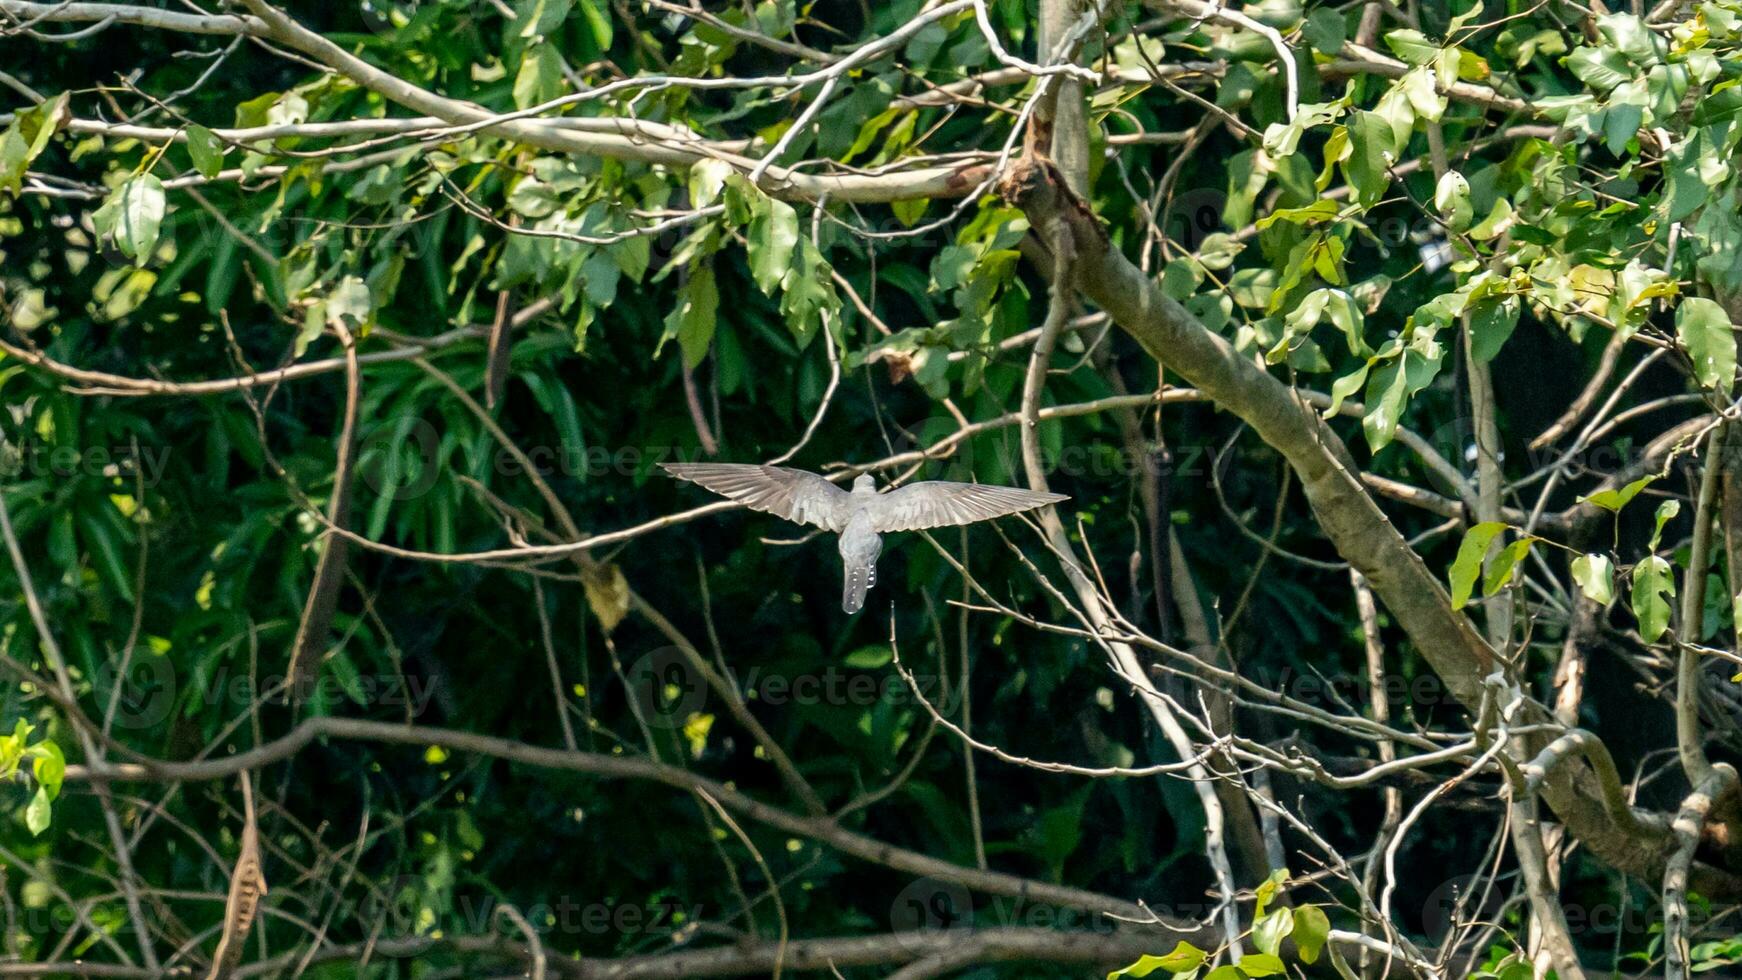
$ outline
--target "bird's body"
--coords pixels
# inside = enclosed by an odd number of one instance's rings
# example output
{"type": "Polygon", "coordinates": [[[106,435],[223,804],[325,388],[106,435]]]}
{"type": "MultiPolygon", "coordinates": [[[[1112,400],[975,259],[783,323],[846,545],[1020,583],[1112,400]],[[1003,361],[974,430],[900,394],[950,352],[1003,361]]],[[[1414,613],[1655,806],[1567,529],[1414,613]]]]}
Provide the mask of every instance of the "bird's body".
{"type": "Polygon", "coordinates": [[[862,608],[867,592],[875,583],[875,564],[881,552],[882,543],[868,507],[862,507],[848,522],[840,535],[838,545],[843,562],[843,611],[854,612],[862,608]]]}
{"type": "Polygon", "coordinates": [[[1069,499],[1063,495],[994,486],[936,481],[920,482],[880,494],[870,474],[858,475],[851,491],[844,491],[816,473],[764,464],[661,464],[673,476],[696,483],[757,510],[838,533],[844,573],[843,610],[851,614],[862,608],[867,591],[875,584],[875,565],[882,549],[882,533],[968,524],[1031,509],[1069,499]]]}

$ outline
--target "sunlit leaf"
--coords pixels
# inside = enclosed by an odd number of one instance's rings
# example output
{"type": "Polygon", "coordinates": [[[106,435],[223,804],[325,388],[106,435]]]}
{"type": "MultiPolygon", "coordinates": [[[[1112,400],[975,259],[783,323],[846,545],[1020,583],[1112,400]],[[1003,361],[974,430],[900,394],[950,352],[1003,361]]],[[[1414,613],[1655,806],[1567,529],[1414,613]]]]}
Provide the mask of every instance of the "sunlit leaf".
{"type": "Polygon", "coordinates": [[[1309,965],[1316,962],[1329,937],[1331,925],[1327,916],[1317,905],[1301,905],[1294,910],[1292,937],[1302,961],[1309,965]]]}
{"type": "Polygon", "coordinates": [[[1108,974],[1108,980],[1123,977],[1141,978],[1146,977],[1159,970],[1174,974],[1188,973],[1199,969],[1207,959],[1207,954],[1190,944],[1180,940],[1172,952],[1162,955],[1145,955],[1131,965],[1108,974]]]}
{"type": "Polygon", "coordinates": [[[1671,613],[1669,601],[1676,593],[1670,564],[1660,556],[1650,555],[1636,565],[1632,578],[1631,606],[1639,625],[1640,636],[1647,642],[1654,642],[1667,630],[1671,613]]]}
{"type": "Polygon", "coordinates": [[[1733,386],[1736,368],[1737,348],[1733,325],[1726,311],[1715,301],[1701,297],[1688,297],[1680,301],[1676,311],[1677,336],[1693,364],[1696,377],[1702,385],[1727,395],[1733,386]]]}
{"type": "Polygon", "coordinates": [[[1575,558],[1571,563],[1571,573],[1585,596],[1605,608],[1614,598],[1614,570],[1609,557],[1601,554],[1587,554],[1575,558]]]}
{"type": "Polygon", "coordinates": [[[1463,608],[1471,597],[1489,548],[1495,537],[1508,526],[1500,522],[1484,522],[1471,527],[1466,533],[1449,572],[1449,579],[1453,608],[1463,608]]]}
{"type": "Polygon", "coordinates": [[[1618,512],[1642,490],[1658,478],[1653,474],[1638,479],[1620,488],[1601,491],[1580,498],[1580,502],[1586,502],[1612,512],[1618,512]]]}
{"type": "Polygon", "coordinates": [[[227,147],[211,130],[197,124],[190,124],[186,131],[186,146],[196,170],[208,179],[216,177],[221,171],[227,147]]]}

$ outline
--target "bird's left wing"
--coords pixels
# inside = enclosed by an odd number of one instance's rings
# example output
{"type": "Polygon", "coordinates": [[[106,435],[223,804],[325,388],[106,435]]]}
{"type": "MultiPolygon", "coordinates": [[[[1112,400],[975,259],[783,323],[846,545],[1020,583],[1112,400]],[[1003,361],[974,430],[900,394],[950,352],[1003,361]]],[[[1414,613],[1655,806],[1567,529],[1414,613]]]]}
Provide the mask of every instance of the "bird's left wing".
{"type": "Polygon", "coordinates": [[[967,524],[1029,510],[1069,499],[1064,495],[1008,487],[937,481],[927,481],[913,484],[879,495],[871,505],[870,514],[877,532],[926,529],[967,524]]]}
{"type": "Polygon", "coordinates": [[[766,512],[800,524],[809,524],[836,532],[843,530],[849,515],[850,494],[815,473],[784,467],[752,464],[689,463],[660,465],[671,475],[695,483],[756,510],[766,512]]]}

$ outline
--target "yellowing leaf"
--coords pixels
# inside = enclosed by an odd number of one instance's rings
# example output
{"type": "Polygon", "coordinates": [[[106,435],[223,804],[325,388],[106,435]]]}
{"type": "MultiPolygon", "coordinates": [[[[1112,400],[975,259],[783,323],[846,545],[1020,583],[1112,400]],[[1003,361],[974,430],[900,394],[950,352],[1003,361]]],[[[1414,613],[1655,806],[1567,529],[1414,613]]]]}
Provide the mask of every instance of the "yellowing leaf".
{"type": "Polygon", "coordinates": [[[691,715],[686,721],[683,727],[683,733],[690,746],[692,758],[700,758],[706,748],[709,734],[716,717],[711,714],[696,713],[691,715]]]}
{"type": "Polygon", "coordinates": [[[1207,958],[1206,953],[1181,940],[1170,953],[1163,955],[1145,954],[1135,963],[1107,975],[1108,980],[1124,977],[1140,978],[1148,976],[1160,969],[1172,974],[1190,973],[1200,968],[1207,958]]]}
{"type": "Polygon", "coordinates": [[[583,572],[583,587],[589,607],[598,619],[604,632],[611,633],[626,615],[630,604],[629,588],[621,569],[611,563],[594,566],[583,572]]]}
{"type": "Polygon", "coordinates": [[[1266,953],[1252,953],[1243,957],[1238,966],[1239,973],[1245,977],[1256,978],[1286,974],[1286,967],[1278,956],[1266,953]]]}
{"type": "Polygon", "coordinates": [[[1294,909],[1293,938],[1302,961],[1310,965],[1317,960],[1328,939],[1331,927],[1327,916],[1318,906],[1304,905],[1294,909]]]}

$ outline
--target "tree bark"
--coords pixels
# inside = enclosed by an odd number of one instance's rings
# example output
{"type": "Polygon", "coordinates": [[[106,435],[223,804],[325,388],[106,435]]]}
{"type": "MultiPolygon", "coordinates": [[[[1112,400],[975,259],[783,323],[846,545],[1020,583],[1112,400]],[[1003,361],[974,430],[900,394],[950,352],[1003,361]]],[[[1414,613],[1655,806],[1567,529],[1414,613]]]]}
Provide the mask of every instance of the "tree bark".
{"type": "MultiPolygon", "coordinates": [[[[1062,222],[1071,229],[1075,252],[1074,285],[1156,358],[1163,360],[1222,408],[1240,417],[1295,470],[1321,527],[1342,556],[1361,573],[1456,699],[1471,710],[1481,703],[1483,678],[1497,669],[1495,654],[1465,616],[1452,608],[1447,591],[1367,493],[1344,443],[1296,392],[1233,349],[1155,285],[1113,247],[1098,220],[1046,161],[1029,157],[1015,163],[1003,184],[1004,196],[1025,211],[1036,228],[1062,222]]],[[[1587,776],[1574,777],[1564,765],[1543,784],[1542,797],[1573,833],[1602,860],[1622,871],[1660,877],[1674,845],[1663,815],[1641,815],[1643,834],[1623,832],[1604,812],[1587,776]]],[[[1710,897],[1742,895],[1742,879],[1708,864],[1694,868],[1695,890],[1710,897]]],[[[1525,722],[1550,721],[1548,709],[1532,702],[1525,722]]]]}

